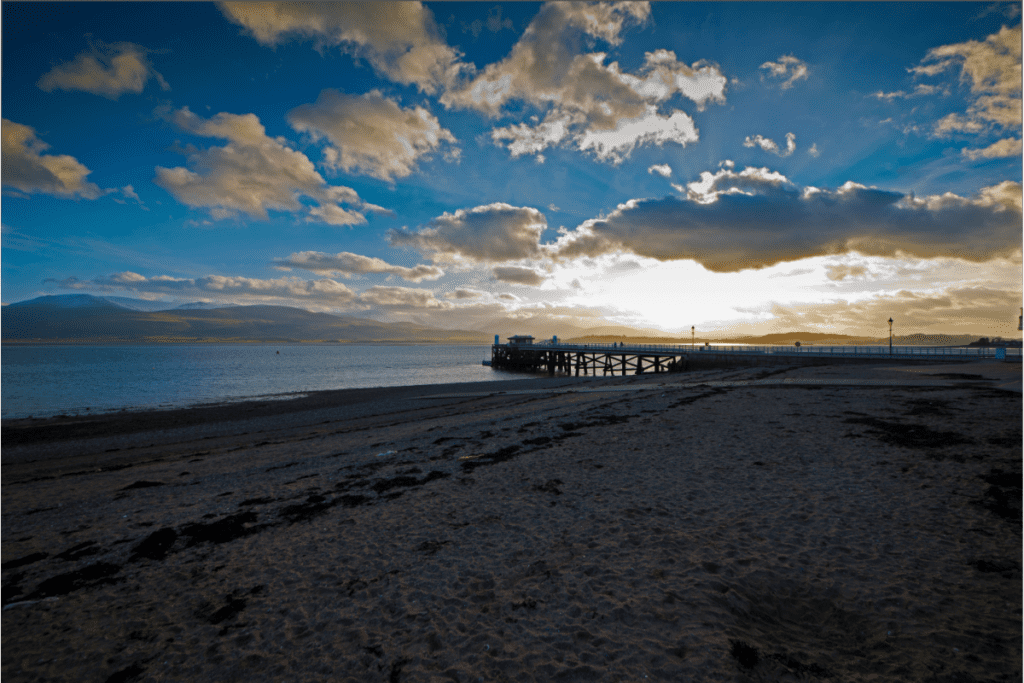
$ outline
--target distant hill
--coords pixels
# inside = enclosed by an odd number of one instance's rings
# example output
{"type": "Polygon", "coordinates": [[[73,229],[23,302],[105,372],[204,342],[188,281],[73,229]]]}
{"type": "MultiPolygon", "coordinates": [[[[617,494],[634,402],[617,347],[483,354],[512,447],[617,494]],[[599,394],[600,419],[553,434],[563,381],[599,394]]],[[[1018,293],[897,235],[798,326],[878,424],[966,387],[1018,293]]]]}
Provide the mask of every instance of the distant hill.
{"type": "MultiPolygon", "coordinates": [[[[707,342],[719,344],[774,345],[792,345],[799,341],[803,345],[832,346],[855,345],[886,345],[889,341],[888,337],[876,338],[824,333],[798,332],[799,331],[756,336],[718,337],[697,337],[694,343],[701,344],[707,342]]],[[[911,335],[893,336],[893,345],[908,346],[963,346],[979,338],[975,335],[957,335],[916,333],[911,335]]],[[[691,344],[691,337],[640,336],[636,335],[584,335],[565,339],[576,343],[598,343],[627,342],[641,344],[691,344]]]]}
{"type": "Polygon", "coordinates": [[[223,304],[204,302],[194,302],[179,305],[169,309],[166,308],[157,310],[187,310],[200,309],[207,310],[221,308],[237,307],[239,305],[233,303],[223,304]]]}
{"type": "Polygon", "coordinates": [[[0,331],[3,341],[179,343],[187,342],[244,341],[287,342],[311,341],[419,343],[487,343],[490,338],[480,332],[461,330],[443,330],[406,323],[384,323],[371,320],[317,313],[286,306],[236,306],[207,309],[194,308],[153,311],[135,310],[101,297],[86,295],[46,296],[0,308],[0,331]]]}
{"type": "Polygon", "coordinates": [[[25,308],[34,308],[42,310],[53,310],[94,309],[101,308],[130,310],[130,307],[116,302],[111,298],[95,296],[86,294],[68,294],[66,295],[52,295],[39,297],[31,300],[13,303],[5,306],[3,310],[25,308]]]}
{"type": "MultiPolygon", "coordinates": [[[[490,344],[497,333],[502,341],[515,334],[529,334],[540,340],[557,335],[561,341],[584,343],[628,342],[654,344],[688,344],[692,339],[685,334],[675,337],[654,329],[636,329],[620,325],[600,325],[588,327],[536,317],[498,317],[476,325],[476,330],[447,330],[406,323],[383,323],[371,319],[311,312],[298,308],[285,306],[218,304],[199,302],[180,304],[84,294],[66,294],[40,297],[3,306],[0,310],[0,333],[4,342],[104,342],[169,343],[231,341],[292,342],[305,341],[477,344],[490,344]]],[[[877,338],[798,331],[757,336],[699,337],[695,343],[731,343],[755,345],[791,345],[798,341],[803,345],[887,345],[888,337],[877,338]]],[[[977,335],[914,334],[893,337],[894,345],[965,345],[978,339],[977,335]]]]}
{"type": "Polygon", "coordinates": [[[619,336],[632,338],[645,335],[664,335],[660,330],[627,327],[627,326],[606,324],[590,327],[583,327],[574,324],[541,318],[525,317],[520,318],[498,317],[476,325],[476,329],[489,334],[492,342],[494,334],[498,334],[503,343],[507,337],[519,334],[530,335],[538,339],[548,339],[555,335],[560,339],[580,338],[586,336],[619,336]]]}
{"type": "Polygon", "coordinates": [[[31,300],[10,304],[11,307],[35,306],[58,309],[93,308],[107,305],[111,305],[128,310],[153,312],[157,311],[183,309],[212,309],[238,306],[232,303],[226,304],[199,302],[176,304],[164,301],[154,301],[114,296],[98,296],[86,294],[68,294],[44,296],[31,300]]]}

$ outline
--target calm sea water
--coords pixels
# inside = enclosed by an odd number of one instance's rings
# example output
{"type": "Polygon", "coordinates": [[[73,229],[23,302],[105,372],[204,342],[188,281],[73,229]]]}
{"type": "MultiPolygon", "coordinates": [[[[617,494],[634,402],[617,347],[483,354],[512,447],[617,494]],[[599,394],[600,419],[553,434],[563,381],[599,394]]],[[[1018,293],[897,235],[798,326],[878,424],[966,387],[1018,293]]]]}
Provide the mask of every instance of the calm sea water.
{"type": "Polygon", "coordinates": [[[7,418],[98,412],[132,408],[175,407],[217,401],[334,389],[394,386],[523,378],[523,374],[505,372],[481,365],[481,360],[490,358],[490,346],[266,345],[224,345],[124,346],[4,346],[0,355],[0,417],[7,418]]]}

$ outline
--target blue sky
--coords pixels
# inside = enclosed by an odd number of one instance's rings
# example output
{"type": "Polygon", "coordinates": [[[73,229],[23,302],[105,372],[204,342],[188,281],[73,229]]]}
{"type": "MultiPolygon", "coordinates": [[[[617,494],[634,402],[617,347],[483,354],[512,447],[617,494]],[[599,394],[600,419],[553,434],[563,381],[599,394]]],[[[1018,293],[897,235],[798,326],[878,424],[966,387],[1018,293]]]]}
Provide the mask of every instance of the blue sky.
{"type": "Polygon", "coordinates": [[[794,329],[884,336],[891,315],[904,332],[964,332],[1012,336],[1021,299],[1021,3],[363,3],[322,5],[275,3],[9,3],[3,3],[3,107],[2,300],[9,303],[44,294],[82,292],[164,300],[283,304],[379,319],[485,331],[520,322],[525,333],[614,323],[678,334],[693,325],[705,330],[767,333],[794,329]]]}

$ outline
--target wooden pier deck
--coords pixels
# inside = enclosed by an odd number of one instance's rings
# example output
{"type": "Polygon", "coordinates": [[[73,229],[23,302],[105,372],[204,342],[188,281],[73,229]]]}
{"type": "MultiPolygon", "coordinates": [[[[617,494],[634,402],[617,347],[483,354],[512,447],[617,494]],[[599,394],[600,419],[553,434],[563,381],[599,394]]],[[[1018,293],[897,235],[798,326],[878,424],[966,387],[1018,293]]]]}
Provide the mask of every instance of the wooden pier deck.
{"type": "Polygon", "coordinates": [[[495,343],[492,347],[490,366],[501,369],[581,375],[620,375],[668,372],[731,363],[742,365],[810,365],[855,362],[962,362],[984,360],[1021,361],[1021,349],[954,347],[886,346],[756,346],[729,345],[701,346],[687,344],[669,345],[617,344],[577,344],[546,340],[537,343],[525,342],[519,336],[506,344],[495,343]]]}

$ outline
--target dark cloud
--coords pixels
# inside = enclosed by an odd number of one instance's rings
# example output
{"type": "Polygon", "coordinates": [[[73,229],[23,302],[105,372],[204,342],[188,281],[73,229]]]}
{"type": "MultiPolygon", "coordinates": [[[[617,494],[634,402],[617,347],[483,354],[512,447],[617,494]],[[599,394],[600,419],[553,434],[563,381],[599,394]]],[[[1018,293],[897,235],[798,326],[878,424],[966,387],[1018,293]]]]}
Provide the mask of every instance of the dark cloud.
{"type": "Polygon", "coordinates": [[[456,289],[456,290],[445,293],[445,298],[453,300],[468,300],[477,299],[483,296],[484,293],[476,290],[456,289]]]}
{"type": "Polygon", "coordinates": [[[511,284],[519,284],[533,286],[538,286],[544,282],[545,277],[532,269],[528,268],[512,266],[500,266],[492,269],[493,276],[499,281],[511,284]]]}
{"type": "Polygon", "coordinates": [[[700,181],[688,185],[686,198],[643,199],[627,201],[606,217],[588,220],[576,229],[562,235],[554,252],[557,257],[569,258],[624,251],[661,260],[691,259],[718,273],[757,268],[813,256],[843,254],[851,251],[878,256],[955,257],[977,262],[1020,253],[1021,244],[1021,184],[1009,181],[983,189],[975,198],[965,198],[949,193],[921,198],[868,187],[849,182],[834,190],[795,186],[779,173],[750,168],[739,173],[725,168],[714,175],[705,171],[700,181]]]}

